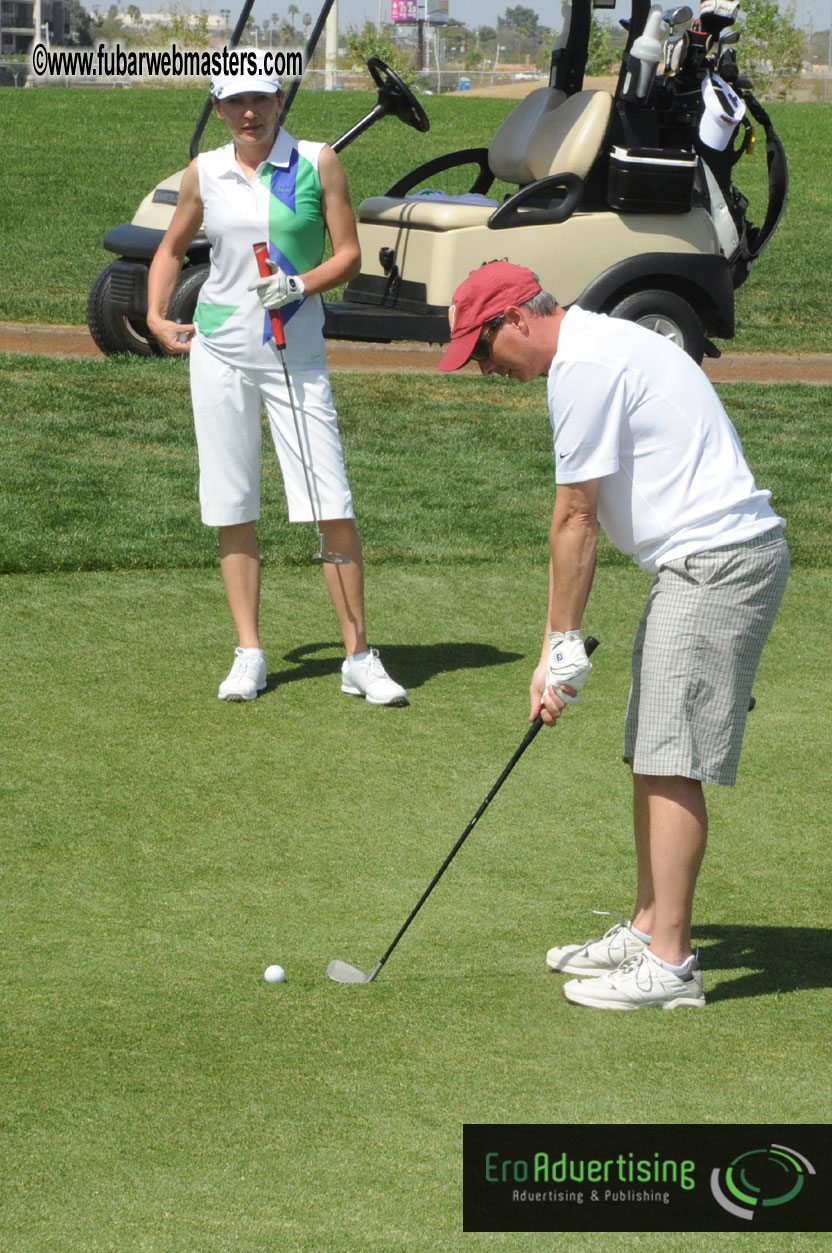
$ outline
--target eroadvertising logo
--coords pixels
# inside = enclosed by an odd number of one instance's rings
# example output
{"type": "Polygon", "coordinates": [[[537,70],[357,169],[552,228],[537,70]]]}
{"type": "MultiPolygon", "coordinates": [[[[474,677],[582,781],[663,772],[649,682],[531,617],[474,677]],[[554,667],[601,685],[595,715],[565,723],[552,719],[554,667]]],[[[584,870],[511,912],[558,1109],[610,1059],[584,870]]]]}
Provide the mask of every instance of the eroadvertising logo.
{"type": "Polygon", "coordinates": [[[738,1217],[749,1221],[754,1218],[756,1207],[771,1207],[784,1205],[794,1200],[802,1192],[807,1175],[815,1176],[816,1172],[810,1161],[796,1150],[777,1144],[772,1144],[765,1148],[752,1149],[735,1157],[725,1170],[714,1168],[711,1173],[710,1185],[713,1195],[724,1209],[738,1217]]]}
{"type": "Polygon", "coordinates": [[[830,1230],[832,1159],[828,1126],[818,1125],[618,1125],[474,1124],[463,1127],[463,1225],[465,1231],[772,1231],[825,1231],[830,1230]]]}

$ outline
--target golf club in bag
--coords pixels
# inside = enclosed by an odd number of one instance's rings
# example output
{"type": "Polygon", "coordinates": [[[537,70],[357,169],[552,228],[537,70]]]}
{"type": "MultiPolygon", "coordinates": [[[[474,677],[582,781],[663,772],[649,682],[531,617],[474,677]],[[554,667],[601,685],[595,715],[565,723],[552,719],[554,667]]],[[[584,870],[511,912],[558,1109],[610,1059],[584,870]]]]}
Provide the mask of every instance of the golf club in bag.
{"type": "MultiPolygon", "coordinates": [[[[351,559],[345,555],[324,551],[324,539],[320,526],[319,516],[304,450],[303,433],[297,410],[291,381],[286,362],[285,353],[286,343],[282,320],[279,309],[268,310],[272,329],[274,346],[281,363],[289,399],[307,491],[316,531],[319,541],[319,550],[313,554],[312,560],[332,564],[347,564],[351,559]]],[[[260,242],[252,245],[261,277],[269,277],[272,272],[269,263],[268,243],[260,242]]]]}
{"type": "MultiPolygon", "coordinates": [[[[516,764],[544,725],[542,718],[539,714],[531,724],[519,746],[446,858],[385,952],[369,974],[350,964],[335,958],[327,966],[327,974],[332,981],[343,983],[368,983],[375,979],[448,867],[516,764]]],[[[599,645],[599,641],[589,635],[585,642],[586,654],[590,655],[599,645]]]]}

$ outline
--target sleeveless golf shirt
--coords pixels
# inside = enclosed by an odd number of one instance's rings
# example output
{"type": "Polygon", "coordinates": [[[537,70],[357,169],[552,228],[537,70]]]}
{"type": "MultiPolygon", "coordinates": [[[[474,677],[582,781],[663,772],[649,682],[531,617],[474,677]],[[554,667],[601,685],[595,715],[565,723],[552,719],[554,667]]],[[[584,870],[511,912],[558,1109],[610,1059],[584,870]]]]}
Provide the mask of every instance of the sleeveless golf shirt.
{"type": "MultiPolygon", "coordinates": [[[[286,273],[299,274],[319,265],[323,257],[325,237],[318,163],[323,144],[297,140],[281,129],[267,159],[259,165],[250,183],[236,162],[233,143],[199,155],[197,163],[201,199],[204,207],[203,227],[211,246],[211,270],[202,288],[193,319],[205,348],[222,362],[247,368],[273,368],[278,361],[273,348],[270,320],[257,295],[246,287],[259,276],[252,244],[268,240],[270,258],[286,273]]],[[[284,306],[281,312],[287,343],[287,363],[307,369],[324,366],[323,305],[318,294],[284,306]]]]}

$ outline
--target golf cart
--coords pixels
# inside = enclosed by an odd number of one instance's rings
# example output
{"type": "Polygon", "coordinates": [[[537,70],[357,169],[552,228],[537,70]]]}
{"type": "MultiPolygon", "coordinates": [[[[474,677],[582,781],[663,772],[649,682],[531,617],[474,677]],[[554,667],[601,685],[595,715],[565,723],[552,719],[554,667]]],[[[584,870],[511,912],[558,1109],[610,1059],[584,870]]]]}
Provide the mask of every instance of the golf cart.
{"type": "MultiPolygon", "coordinates": [[[[675,340],[696,360],[720,353],[710,339],[734,335],[734,294],[780,221],[789,181],[782,144],[736,61],[738,0],[703,0],[698,19],[687,5],[666,12],[645,0],[634,0],[616,91],[583,88],[594,0],[573,0],[563,6],[564,27],[552,52],[549,84],[532,91],[511,110],[486,147],[466,149],[426,162],[357,208],[363,270],[347,287],[342,300],[325,304],[328,338],[384,342],[404,340],[444,343],[449,339],[447,312],[455,288],[473,267],[499,256],[530,266],[560,302],[635,320],[675,340]],[[748,202],[733,182],[734,167],[755,142],[751,118],[764,129],[768,167],[768,204],[760,227],[747,219],[748,202]],[[424,184],[467,165],[474,169],[469,191],[457,196],[424,184]],[[507,195],[489,196],[496,180],[509,187],[507,195]]],[[[90,292],[87,321],[103,351],[157,351],[143,323],[147,268],[175,205],[180,174],[158,185],[131,222],[108,233],[104,246],[122,257],[104,270],[90,292]]],[[[332,145],[338,152],[388,111],[421,131],[430,125],[415,95],[389,68],[373,58],[368,64],[378,87],[378,101],[372,112],[332,145]]],[[[171,305],[171,316],[188,322],[208,265],[208,241],[196,236],[171,305]]],[[[332,0],[326,0],[306,50],[316,43],[332,0]]],[[[192,140],[192,155],[198,147],[200,127],[192,140]]],[[[298,84],[287,95],[284,117],[298,84]]]]}

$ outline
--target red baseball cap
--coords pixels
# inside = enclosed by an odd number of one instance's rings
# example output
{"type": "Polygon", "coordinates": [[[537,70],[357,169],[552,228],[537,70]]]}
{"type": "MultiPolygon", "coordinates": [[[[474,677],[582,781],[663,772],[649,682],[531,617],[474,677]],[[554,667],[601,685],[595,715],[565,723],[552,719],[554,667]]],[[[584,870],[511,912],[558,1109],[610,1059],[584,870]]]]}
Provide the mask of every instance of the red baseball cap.
{"type": "Polygon", "coordinates": [[[541,290],[540,283],[529,268],[504,261],[492,261],[484,264],[470,273],[455,291],[448,313],[451,330],[451,340],[438,365],[439,371],[457,370],[467,363],[486,323],[502,315],[508,306],[521,304],[538,294],[541,290]]]}

